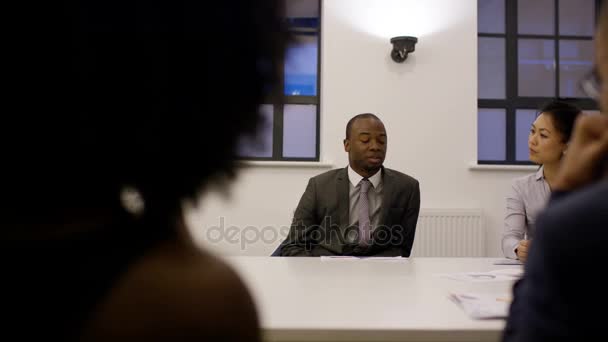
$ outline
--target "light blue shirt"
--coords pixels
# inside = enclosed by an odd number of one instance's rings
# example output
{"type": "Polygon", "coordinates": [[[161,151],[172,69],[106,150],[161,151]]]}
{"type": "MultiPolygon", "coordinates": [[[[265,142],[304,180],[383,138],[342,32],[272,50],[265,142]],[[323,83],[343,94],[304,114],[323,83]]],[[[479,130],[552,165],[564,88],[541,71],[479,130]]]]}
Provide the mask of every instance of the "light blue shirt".
{"type": "Polygon", "coordinates": [[[517,259],[515,251],[520,241],[526,239],[531,239],[534,235],[536,219],[538,215],[545,207],[551,195],[551,190],[548,184],[544,178],[543,166],[536,173],[524,177],[518,178],[513,181],[511,191],[509,195],[506,199],[506,214],[504,224],[504,229],[502,239],[502,248],[504,256],[508,258],[517,259]]]}

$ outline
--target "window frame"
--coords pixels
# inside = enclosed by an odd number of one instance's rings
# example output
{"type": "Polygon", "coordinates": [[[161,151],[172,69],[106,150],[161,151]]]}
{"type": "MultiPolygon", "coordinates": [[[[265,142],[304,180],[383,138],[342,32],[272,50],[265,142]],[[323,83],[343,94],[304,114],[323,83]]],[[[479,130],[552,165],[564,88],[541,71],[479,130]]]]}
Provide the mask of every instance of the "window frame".
{"type": "Polygon", "coordinates": [[[272,157],[257,157],[241,156],[237,159],[245,161],[271,161],[316,162],[320,161],[320,114],[321,92],[321,60],[322,14],[322,0],[309,0],[312,1],[317,1],[319,10],[316,28],[300,26],[291,26],[288,22],[311,22],[311,20],[290,20],[286,17],[289,35],[309,35],[317,37],[317,65],[316,96],[285,95],[285,65],[284,62],[280,79],[274,92],[268,96],[264,104],[273,105],[272,157]],[[283,151],[284,109],[285,105],[316,105],[316,126],[315,157],[283,157],[283,151]]]}
{"type": "MultiPolygon", "coordinates": [[[[505,39],[505,72],[506,90],[505,99],[478,99],[478,109],[505,109],[506,121],[506,160],[480,160],[477,155],[477,163],[481,165],[532,165],[531,161],[517,161],[516,156],[516,110],[536,110],[549,101],[558,98],[575,104],[584,110],[599,110],[598,104],[593,99],[581,98],[559,97],[560,83],[560,41],[565,40],[587,41],[594,40],[594,36],[582,36],[560,35],[559,26],[559,0],[553,0],[555,8],[554,15],[554,33],[550,35],[536,34],[518,34],[518,0],[505,0],[505,33],[480,33],[478,27],[477,38],[499,38],[505,39]],[[522,97],[518,95],[518,74],[519,70],[518,59],[518,39],[529,39],[550,40],[554,42],[555,54],[555,97],[522,97]]],[[[595,0],[595,24],[597,25],[598,18],[603,0],[595,0]]]]}

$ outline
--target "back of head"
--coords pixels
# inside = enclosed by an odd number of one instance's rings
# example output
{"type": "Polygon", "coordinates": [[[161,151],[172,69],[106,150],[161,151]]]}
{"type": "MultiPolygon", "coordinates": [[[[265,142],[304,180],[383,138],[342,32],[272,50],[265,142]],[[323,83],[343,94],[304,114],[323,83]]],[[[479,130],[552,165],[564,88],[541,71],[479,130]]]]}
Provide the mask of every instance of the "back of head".
{"type": "Polygon", "coordinates": [[[9,70],[4,76],[8,88],[0,138],[3,172],[1,183],[3,203],[3,233],[10,241],[4,251],[11,254],[11,268],[6,277],[14,291],[8,291],[18,302],[12,315],[29,326],[18,333],[43,333],[54,340],[54,332],[63,330],[62,335],[77,334],[80,324],[120,273],[150,245],[171,233],[173,220],[180,213],[182,200],[195,197],[202,185],[231,175],[238,137],[255,131],[261,119],[258,110],[269,88],[277,84],[285,40],[279,0],[191,1],[66,0],[59,2],[15,3],[10,14],[15,34],[5,42],[5,61],[9,70]],[[142,194],[145,205],[143,215],[135,218],[125,213],[120,201],[121,189],[132,186],[142,194]],[[107,219],[96,234],[87,235],[84,222],[107,219]],[[132,226],[145,231],[129,231],[132,226]]]}
{"type": "MultiPolygon", "coordinates": [[[[596,51],[596,57],[595,66],[597,74],[601,78],[605,78],[608,71],[608,3],[602,1],[602,6],[599,18],[599,25],[596,37],[595,47],[596,51]]],[[[599,104],[602,111],[608,111],[608,91],[605,86],[598,89],[600,92],[599,104]]],[[[600,81],[606,82],[606,79],[600,79],[600,81]]]]}
{"type": "Polygon", "coordinates": [[[7,176],[2,179],[3,197],[10,207],[8,221],[24,223],[32,217],[26,213],[36,212],[39,222],[68,210],[118,205],[120,189],[128,185],[139,190],[146,203],[145,215],[153,215],[158,219],[173,215],[178,211],[182,199],[194,197],[202,184],[232,173],[235,148],[239,136],[254,132],[260,120],[258,109],[267,89],[276,83],[281,64],[284,38],[279,1],[160,1],[72,0],[29,8],[25,5],[15,11],[15,20],[22,33],[7,49],[12,69],[7,79],[12,88],[9,96],[10,118],[3,124],[2,145],[7,151],[3,155],[7,176]]]}
{"type": "Polygon", "coordinates": [[[554,100],[544,105],[539,111],[539,113],[543,113],[551,117],[553,124],[561,134],[564,142],[568,142],[571,138],[576,118],[582,113],[580,108],[564,101],[554,100]]]}
{"type": "Polygon", "coordinates": [[[604,3],[602,3],[602,4],[599,21],[600,29],[604,37],[608,37],[608,6],[604,3]]]}

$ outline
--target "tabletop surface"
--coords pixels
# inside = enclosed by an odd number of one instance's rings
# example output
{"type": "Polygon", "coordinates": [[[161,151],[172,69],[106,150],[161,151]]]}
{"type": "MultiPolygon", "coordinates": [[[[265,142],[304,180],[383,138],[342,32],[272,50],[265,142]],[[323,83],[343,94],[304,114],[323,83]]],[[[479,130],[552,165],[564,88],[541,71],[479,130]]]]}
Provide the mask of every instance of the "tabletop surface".
{"type": "Polygon", "coordinates": [[[463,310],[448,298],[449,292],[467,292],[510,295],[513,281],[487,282],[470,282],[447,279],[437,275],[445,273],[476,272],[517,268],[522,266],[492,265],[496,258],[408,258],[391,260],[383,259],[340,259],[285,257],[228,257],[227,261],[239,273],[253,295],[265,334],[269,340],[314,341],[334,340],[421,341],[497,340],[505,324],[503,319],[475,320],[468,317],[463,310]]]}

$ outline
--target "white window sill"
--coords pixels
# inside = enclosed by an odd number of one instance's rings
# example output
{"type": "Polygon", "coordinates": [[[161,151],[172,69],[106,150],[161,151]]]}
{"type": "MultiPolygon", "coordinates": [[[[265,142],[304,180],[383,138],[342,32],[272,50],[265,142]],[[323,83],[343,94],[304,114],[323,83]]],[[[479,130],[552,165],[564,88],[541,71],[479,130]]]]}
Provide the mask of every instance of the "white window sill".
{"type": "Polygon", "coordinates": [[[473,162],[469,164],[469,170],[474,171],[518,171],[533,172],[539,169],[539,165],[498,165],[478,164],[477,162],[473,162]]]}
{"type": "Polygon", "coordinates": [[[330,161],[311,162],[289,161],[241,161],[237,163],[242,167],[271,167],[294,168],[315,168],[326,169],[334,167],[334,163],[330,161]]]}

